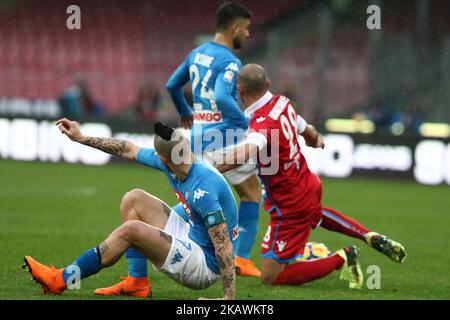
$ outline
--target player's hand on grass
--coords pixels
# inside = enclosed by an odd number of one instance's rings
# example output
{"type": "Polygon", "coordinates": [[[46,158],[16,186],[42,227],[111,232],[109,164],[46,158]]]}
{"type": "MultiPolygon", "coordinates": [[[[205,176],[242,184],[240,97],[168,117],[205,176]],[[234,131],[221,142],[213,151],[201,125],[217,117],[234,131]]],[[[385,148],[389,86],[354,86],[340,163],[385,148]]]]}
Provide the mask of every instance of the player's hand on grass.
{"type": "Polygon", "coordinates": [[[191,116],[181,117],[179,123],[180,121],[180,126],[184,128],[185,129],[190,129],[192,127],[193,123],[193,115],[189,115],[191,116]]]}
{"type": "Polygon", "coordinates": [[[83,136],[80,130],[79,124],[75,121],[71,121],[65,118],[61,118],[63,119],[58,120],[56,124],[61,132],[70,138],[71,140],[79,142],[83,139],[83,136]]]}

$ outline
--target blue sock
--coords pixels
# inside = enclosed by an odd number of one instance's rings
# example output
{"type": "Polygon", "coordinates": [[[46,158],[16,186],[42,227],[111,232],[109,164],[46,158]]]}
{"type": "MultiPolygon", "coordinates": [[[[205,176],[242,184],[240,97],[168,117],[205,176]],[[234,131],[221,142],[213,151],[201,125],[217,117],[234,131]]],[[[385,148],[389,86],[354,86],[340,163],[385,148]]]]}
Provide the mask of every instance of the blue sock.
{"type": "Polygon", "coordinates": [[[246,259],[250,259],[250,254],[253,246],[255,242],[258,230],[259,216],[259,203],[255,202],[247,202],[245,201],[240,203],[239,216],[239,234],[236,252],[237,257],[238,256],[246,259]]]}
{"type": "Polygon", "coordinates": [[[67,285],[67,281],[70,276],[74,276],[76,273],[76,266],[80,272],[80,279],[88,277],[99,272],[101,268],[101,261],[99,261],[99,256],[97,253],[98,248],[94,248],[89,250],[84,253],[74,262],[69,266],[64,269],[62,275],[64,281],[67,285]]]}
{"type": "Polygon", "coordinates": [[[180,203],[172,207],[172,211],[173,209],[184,221],[189,222],[189,217],[185,211],[183,207],[182,203],[180,203]]]}
{"type": "Polygon", "coordinates": [[[133,248],[128,248],[125,254],[126,257],[128,262],[128,268],[130,276],[136,278],[142,278],[147,277],[148,273],[147,268],[147,258],[142,254],[140,252],[133,248]]]}

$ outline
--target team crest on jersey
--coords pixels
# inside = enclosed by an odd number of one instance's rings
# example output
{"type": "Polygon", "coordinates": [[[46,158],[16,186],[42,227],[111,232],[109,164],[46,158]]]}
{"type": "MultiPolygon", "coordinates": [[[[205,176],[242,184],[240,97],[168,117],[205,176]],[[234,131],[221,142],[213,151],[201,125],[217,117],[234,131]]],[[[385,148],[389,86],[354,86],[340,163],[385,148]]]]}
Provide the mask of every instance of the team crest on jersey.
{"type": "Polygon", "coordinates": [[[208,192],[203,190],[199,188],[200,189],[198,189],[194,191],[193,200],[195,203],[195,200],[202,198],[204,195],[210,193],[208,192]]]}
{"type": "Polygon", "coordinates": [[[286,246],[287,242],[285,241],[276,241],[276,243],[278,247],[278,251],[281,252],[283,251],[285,246],[286,246]]]}

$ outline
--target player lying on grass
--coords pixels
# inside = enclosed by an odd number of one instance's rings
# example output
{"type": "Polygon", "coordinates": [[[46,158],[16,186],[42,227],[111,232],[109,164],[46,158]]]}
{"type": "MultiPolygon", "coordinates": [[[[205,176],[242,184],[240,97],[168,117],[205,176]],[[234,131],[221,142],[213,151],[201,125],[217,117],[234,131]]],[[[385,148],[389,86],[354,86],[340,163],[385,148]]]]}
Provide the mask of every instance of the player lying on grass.
{"type": "Polygon", "coordinates": [[[141,190],[135,189],[125,194],[120,205],[123,224],[111,233],[105,241],[96,247],[85,252],[71,265],[67,268],[58,269],[40,264],[29,256],[25,256],[25,264],[36,281],[40,283],[45,293],[62,293],[71,284],[67,282],[77,267],[81,271],[81,278],[86,278],[116,263],[124,253],[129,261],[129,275],[120,283],[110,288],[95,290],[96,294],[140,296],[145,297],[151,295],[151,287],[147,277],[147,259],[158,269],[183,286],[193,289],[205,289],[222,278],[225,299],[233,299],[235,295],[235,268],[233,260],[233,248],[238,234],[237,225],[237,206],[231,190],[223,176],[212,166],[195,157],[190,150],[189,141],[176,131],[160,123],[155,124],[155,149],[141,148],[128,141],[112,138],[87,137],[82,134],[76,122],[63,119],[56,122],[60,130],[72,140],[123,158],[136,161],[165,173],[179,199],[184,205],[190,219],[188,224],[163,201],[141,190]]]}
{"type": "Polygon", "coordinates": [[[361,288],[363,277],[358,263],[359,251],[355,246],[339,250],[333,255],[326,258],[305,262],[294,262],[302,256],[311,230],[319,226],[360,239],[397,262],[403,262],[406,257],[406,251],[401,245],[380,234],[369,230],[359,223],[332,209],[322,208],[321,203],[322,189],[320,179],[309,170],[307,163],[300,150],[299,135],[303,136],[307,145],[316,148],[324,148],[324,141],[317,131],[295,112],[287,97],[273,95],[268,91],[270,83],[262,66],[250,64],[243,67],[238,77],[238,89],[246,110],[245,114],[251,118],[249,132],[242,145],[229,151],[225,158],[221,159],[222,163],[215,165],[222,173],[256,155],[259,167],[260,175],[266,194],[264,207],[270,214],[271,220],[262,243],[262,254],[261,277],[264,284],[284,284],[297,285],[323,277],[338,269],[342,269],[341,278],[349,280],[351,288],[361,288]],[[271,165],[276,165],[274,172],[268,173],[271,165]],[[270,157],[264,158],[268,149],[270,157]]]}
{"type": "MultiPolygon", "coordinates": [[[[191,147],[195,154],[201,154],[214,147],[219,154],[226,147],[242,140],[248,127],[248,121],[238,105],[237,76],[241,63],[232,50],[241,49],[249,38],[249,28],[252,14],[246,6],[236,2],[226,2],[217,9],[216,16],[216,31],[213,40],[193,49],[167,82],[167,88],[180,116],[180,124],[184,127],[191,130],[191,147]],[[193,111],[187,102],[183,92],[183,86],[190,81],[192,86],[193,111]],[[237,141],[228,138],[227,132],[240,130],[242,134],[237,141]],[[210,140],[214,136],[214,143],[210,140]]],[[[238,275],[260,277],[260,272],[250,257],[251,250],[255,242],[258,231],[259,217],[259,206],[261,199],[261,193],[254,165],[246,163],[223,174],[237,191],[240,199],[239,212],[239,238],[237,243],[235,263],[238,275]]],[[[185,215],[182,207],[178,206],[173,209],[181,215],[185,215]]]]}

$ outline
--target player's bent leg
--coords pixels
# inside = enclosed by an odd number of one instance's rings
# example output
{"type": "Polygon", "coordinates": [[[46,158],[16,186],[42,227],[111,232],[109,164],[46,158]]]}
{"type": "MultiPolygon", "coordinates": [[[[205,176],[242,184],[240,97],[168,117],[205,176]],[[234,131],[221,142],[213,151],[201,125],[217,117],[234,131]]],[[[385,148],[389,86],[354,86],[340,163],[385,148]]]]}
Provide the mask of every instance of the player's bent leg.
{"type": "Polygon", "coordinates": [[[120,206],[120,209],[123,222],[131,220],[138,220],[162,230],[166,224],[172,210],[167,204],[158,198],[140,189],[133,189],[125,194],[122,199],[120,206]]]}
{"type": "Polygon", "coordinates": [[[366,234],[371,231],[365,227],[355,220],[348,217],[344,215],[336,210],[329,208],[323,208],[322,213],[322,221],[320,226],[328,230],[336,232],[365,241],[366,234]]]}
{"type": "Polygon", "coordinates": [[[172,239],[170,235],[159,229],[139,221],[128,221],[116,230],[116,234],[110,236],[117,241],[125,240],[126,243],[133,248],[129,248],[126,252],[130,270],[128,277],[121,277],[122,281],[110,287],[96,289],[94,294],[101,295],[122,295],[140,297],[147,297],[151,295],[151,285],[147,277],[136,277],[133,273],[133,264],[136,264],[135,258],[129,258],[130,250],[134,250],[140,254],[145,262],[145,271],[147,271],[147,258],[156,265],[162,264],[165,260],[170,249],[172,239]]]}
{"type": "MultiPolygon", "coordinates": [[[[121,200],[120,209],[123,222],[134,220],[138,220],[161,229],[164,228],[171,211],[170,207],[158,198],[140,189],[133,189],[125,194],[121,200]]],[[[148,265],[146,256],[131,246],[125,254],[128,264],[128,273],[127,277],[121,277],[121,281],[116,285],[106,288],[101,288],[94,291],[99,295],[115,295],[119,292],[135,292],[139,297],[141,293],[146,291],[150,285],[148,279],[148,265]],[[129,290],[117,290],[123,286],[127,287],[129,290]]]]}
{"type": "Polygon", "coordinates": [[[362,240],[379,252],[384,254],[392,260],[396,262],[403,263],[407,257],[407,253],[404,247],[399,243],[391,239],[386,236],[370,230],[355,220],[344,215],[336,210],[329,208],[323,208],[323,213],[321,226],[331,231],[335,231],[362,240]]]}
{"type": "Polygon", "coordinates": [[[250,260],[250,254],[255,242],[258,231],[259,215],[259,204],[261,200],[261,193],[258,180],[253,173],[251,176],[238,184],[233,185],[240,197],[239,218],[239,231],[240,233],[237,244],[235,264],[237,268],[237,273],[243,276],[255,276],[257,277],[261,275],[260,271],[256,267],[253,261],[250,260]]]}
{"type": "Polygon", "coordinates": [[[359,254],[357,247],[349,247],[340,250],[334,254],[325,258],[307,261],[300,261],[288,264],[269,259],[263,259],[261,271],[262,271],[261,279],[264,284],[273,285],[299,285],[319,279],[328,275],[337,270],[341,269],[341,279],[349,282],[349,287],[357,289],[362,288],[363,275],[358,262],[359,254]]]}
{"type": "Polygon", "coordinates": [[[39,283],[45,293],[50,293],[61,294],[72,282],[81,280],[97,273],[103,268],[108,267],[117,262],[127,249],[132,246],[145,254],[155,265],[162,265],[166,258],[171,245],[171,237],[163,231],[139,221],[128,221],[115,230],[104,242],[95,248],[89,250],[84,253],[71,265],[63,269],[57,269],[53,266],[49,267],[38,262],[29,256],[25,256],[25,265],[35,281],[39,283]]]}

